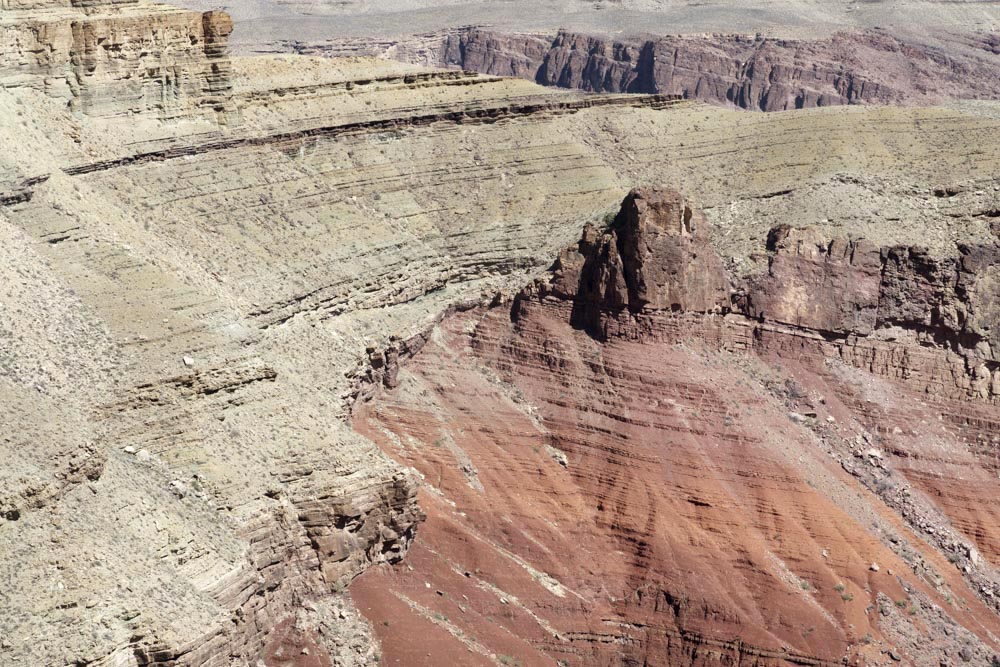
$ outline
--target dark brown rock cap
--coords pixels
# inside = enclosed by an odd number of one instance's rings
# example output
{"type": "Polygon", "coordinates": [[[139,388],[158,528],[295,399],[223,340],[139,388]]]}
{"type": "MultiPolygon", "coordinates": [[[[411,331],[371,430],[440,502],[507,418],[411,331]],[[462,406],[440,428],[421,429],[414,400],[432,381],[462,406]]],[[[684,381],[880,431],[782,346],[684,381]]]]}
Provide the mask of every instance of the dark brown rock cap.
{"type": "Polygon", "coordinates": [[[587,226],[579,243],[563,251],[555,265],[556,272],[551,289],[555,295],[611,310],[638,312],[663,311],[721,312],[730,307],[730,281],[721,260],[710,244],[709,223],[703,214],[689,206],[677,190],[662,188],[639,188],[629,192],[609,229],[603,232],[592,225],[587,226]]]}
{"type": "Polygon", "coordinates": [[[709,312],[727,309],[730,304],[730,281],[721,260],[710,244],[709,224],[704,214],[688,205],[680,193],[672,189],[639,188],[631,191],[624,201],[615,224],[629,297],[630,310],[664,310],[709,312]]]}
{"type": "Polygon", "coordinates": [[[745,312],[754,318],[829,332],[846,332],[867,335],[873,331],[877,322],[882,264],[880,247],[864,239],[827,239],[819,229],[813,227],[795,228],[788,225],[781,225],[772,229],[768,235],[767,248],[772,253],[767,274],[751,281],[745,312]]]}

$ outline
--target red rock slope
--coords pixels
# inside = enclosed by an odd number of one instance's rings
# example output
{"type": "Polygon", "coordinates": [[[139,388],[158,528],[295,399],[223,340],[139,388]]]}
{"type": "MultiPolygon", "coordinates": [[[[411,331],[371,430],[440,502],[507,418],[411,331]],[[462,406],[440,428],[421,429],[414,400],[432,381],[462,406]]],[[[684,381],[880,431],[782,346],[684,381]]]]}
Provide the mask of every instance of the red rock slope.
{"type": "Polygon", "coordinates": [[[995,312],[989,303],[997,249],[964,247],[951,260],[934,260],[911,248],[879,249],[861,240],[824,240],[809,230],[776,229],[771,235],[769,272],[747,282],[732,281],[707,242],[707,222],[674,192],[632,192],[608,233],[588,228],[579,244],[562,252],[552,276],[527,288],[510,304],[453,315],[434,331],[401,347],[422,350],[400,368],[395,353],[376,375],[396,387],[358,409],[354,425],[424,477],[421,501],[428,516],[404,564],[370,570],[352,584],[353,597],[382,640],[382,665],[627,665],[996,665],[1000,503],[997,492],[997,364],[992,358],[995,312]]]}

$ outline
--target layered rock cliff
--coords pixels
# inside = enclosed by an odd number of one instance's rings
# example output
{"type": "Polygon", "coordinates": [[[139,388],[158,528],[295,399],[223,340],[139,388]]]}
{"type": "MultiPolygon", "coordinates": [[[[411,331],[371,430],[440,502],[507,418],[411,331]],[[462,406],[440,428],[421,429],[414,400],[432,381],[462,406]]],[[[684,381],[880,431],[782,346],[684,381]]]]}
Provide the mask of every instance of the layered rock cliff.
{"type": "Polygon", "coordinates": [[[524,77],[542,84],[602,92],[626,92],[670,94],[752,110],[771,111],[848,104],[931,104],[954,98],[997,99],[1000,89],[994,74],[999,64],[988,39],[982,49],[944,50],[877,31],[842,33],[823,40],[787,40],[738,35],[668,36],[652,39],[616,39],[561,31],[554,37],[493,32],[487,29],[471,28],[445,36],[440,58],[443,64],[493,74],[524,77]]]}
{"type": "Polygon", "coordinates": [[[154,112],[165,118],[202,114],[218,114],[223,121],[231,110],[230,65],[226,49],[227,38],[232,29],[232,21],[223,11],[199,13],[133,0],[129,2],[98,0],[87,2],[23,2],[16,0],[5,6],[0,21],[0,86],[29,86],[64,101],[71,109],[98,116],[154,112]]]}
{"type": "MultiPolygon", "coordinates": [[[[981,245],[996,205],[993,175],[1000,164],[997,118],[974,110],[821,110],[808,114],[748,115],[656,96],[581,93],[470,73],[426,70],[380,59],[223,58],[220,48],[227,20],[140,3],[8,3],[0,23],[10,42],[0,96],[0,392],[4,410],[0,504],[0,665],[372,664],[380,650],[370,628],[341,593],[359,573],[413,556],[414,570],[430,552],[414,549],[416,534],[438,535],[435,505],[417,504],[419,478],[349,424],[353,402],[411,382],[408,368],[438,344],[433,323],[521,288],[544,270],[587,220],[597,223],[619,203],[627,183],[679,182],[723,222],[726,267],[789,205],[801,209],[799,220],[828,216],[826,205],[873,235],[927,239],[935,262],[958,240],[981,245]],[[218,93],[228,98],[234,114],[216,112],[218,93]],[[162,96],[167,73],[182,92],[162,96]],[[726,216],[748,210],[755,213],[729,225],[726,216]],[[910,224],[880,218],[900,211],[910,224]]],[[[705,275],[698,307],[669,285],[697,283],[706,226],[693,209],[649,226],[640,208],[605,246],[621,254],[638,234],[653,241],[625,254],[622,317],[677,303],[712,318],[727,284],[705,275]],[[660,252],[698,253],[675,275],[654,262],[660,252]]],[[[487,466],[443,437],[434,450],[457,457],[461,484],[487,487],[487,466]]],[[[517,550],[512,536],[513,573],[579,601],[517,550]]],[[[594,657],[628,637],[586,620],[594,657]]],[[[403,610],[431,610],[425,598],[388,588],[374,592],[403,610]]],[[[969,484],[925,475],[921,482],[962,503],[969,484]]],[[[497,629],[493,638],[535,637],[519,606],[513,634],[497,629]]],[[[992,514],[963,515],[964,531],[988,533],[992,514]]],[[[929,506],[910,505],[913,520],[938,526],[929,506]]],[[[470,597],[495,593],[469,569],[470,597]]],[[[539,461],[572,466],[572,461],[539,445],[539,461]]],[[[452,642],[454,628],[429,612],[425,620],[452,642]]],[[[516,598],[501,594],[495,616],[505,618],[516,598]]],[[[387,637],[385,660],[406,633],[387,637]]],[[[464,663],[468,647],[463,643],[453,662],[464,663]]],[[[958,477],[965,461],[949,460],[958,477]]]]}
{"type": "MultiPolygon", "coordinates": [[[[605,109],[662,111],[672,103],[661,98],[557,96],[524,82],[422,70],[376,61],[324,62],[302,59],[248,59],[224,76],[243,125],[224,125],[216,113],[179,123],[154,104],[125,117],[92,107],[83,115],[52,91],[25,84],[1,88],[0,227],[4,241],[0,383],[7,418],[1,448],[7,460],[0,499],[1,566],[0,664],[198,665],[284,663],[290,651],[308,650],[318,664],[372,664],[379,650],[367,626],[340,593],[365,568],[402,559],[422,518],[414,478],[347,425],[344,401],[356,388],[351,373],[368,348],[421,329],[454,304],[524,279],[561,243],[531,217],[544,213],[568,231],[580,210],[598,212],[614,186],[614,173],[578,144],[557,140],[551,128],[563,117],[605,109]],[[455,220],[471,206],[482,219],[470,229],[455,220]],[[472,198],[464,193],[473,178],[479,187],[472,198]]],[[[89,58],[83,41],[70,59],[89,58]]],[[[164,15],[152,7],[149,26],[164,15]]]]}
{"type": "Polygon", "coordinates": [[[995,401],[1000,381],[997,349],[998,312],[994,304],[1000,249],[996,242],[978,245],[958,244],[952,257],[934,257],[920,246],[879,247],[863,238],[828,238],[816,228],[774,227],[767,236],[768,270],[735,289],[717,254],[711,248],[704,214],[694,212],[676,194],[638,190],[630,194],[608,233],[599,235],[593,226],[586,228],[578,247],[563,251],[557,263],[554,281],[544,289],[574,300],[578,314],[575,323],[591,327],[598,336],[607,336],[609,328],[621,326],[621,317],[609,323],[607,312],[644,313],[668,311],[705,312],[736,312],[754,320],[815,332],[828,338],[851,339],[888,336],[903,338],[921,347],[940,351],[940,363],[953,368],[925,369],[926,382],[939,382],[949,375],[955,386],[922,385],[917,389],[995,401]]]}
{"type": "Polygon", "coordinates": [[[827,239],[815,230],[777,226],[768,237],[767,270],[746,280],[729,275],[711,243],[705,217],[672,191],[632,191],[606,232],[589,225],[579,243],[562,252],[551,273],[504,304],[447,319],[392,383],[397,387],[361,410],[355,423],[394,457],[420,470],[431,492],[422,496],[429,518],[406,568],[367,574],[351,588],[391,657],[421,665],[459,654],[469,663],[678,665],[992,664],[998,654],[996,455],[989,431],[997,419],[996,395],[984,390],[980,368],[992,368],[992,356],[981,335],[996,329],[995,315],[978,300],[994,290],[989,274],[999,265],[996,244],[957,248],[953,257],[931,261],[919,247],[880,247],[858,238],[827,239]],[[977,257],[976,272],[960,277],[968,257],[977,257]]]}

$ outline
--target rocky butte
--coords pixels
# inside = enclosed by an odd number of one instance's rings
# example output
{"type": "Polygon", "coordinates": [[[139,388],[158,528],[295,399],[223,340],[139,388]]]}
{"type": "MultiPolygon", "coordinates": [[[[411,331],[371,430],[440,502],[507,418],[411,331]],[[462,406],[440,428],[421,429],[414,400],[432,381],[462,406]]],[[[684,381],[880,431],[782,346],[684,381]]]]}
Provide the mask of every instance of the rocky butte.
{"type": "Polygon", "coordinates": [[[447,15],[419,0],[402,7],[250,2],[226,12],[137,1],[0,0],[0,666],[108,667],[409,665],[990,666],[1000,665],[1000,236],[1000,107],[996,101],[994,8],[913,3],[914,26],[942,25],[936,37],[872,24],[903,10],[831,3],[818,34],[794,35],[814,7],[779,15],[769,5],[726,12],[629,0],[572,11],[558,2],[527,15],[524,3],[471,3],[447,15]],[[629,16],[660,36],[610,36],[608,18],[629,16]],[[736,38],[760,20],[780,35],[736,38]]]}

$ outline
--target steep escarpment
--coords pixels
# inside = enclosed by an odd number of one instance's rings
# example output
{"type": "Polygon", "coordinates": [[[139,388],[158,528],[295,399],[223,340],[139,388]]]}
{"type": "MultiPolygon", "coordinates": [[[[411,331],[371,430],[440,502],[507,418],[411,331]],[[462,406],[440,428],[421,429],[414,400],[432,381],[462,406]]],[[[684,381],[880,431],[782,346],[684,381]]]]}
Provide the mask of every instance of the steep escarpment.
{"type": "MultiPolygon", "coordinates": [[[[839,336],[899,335],[924,347],[935,348],[956,354],[964,360],[966,378],[955,377],[956,390],[966,390],[970,396],[995,402],[998,383],[996,349],[997,314],[995,307],[996,272],[1000,257],[996,243],[980,245],[959,244],[953,257],[932,258],[924,247],[898,246],[880,248],[864,240],[828,240],[812,229],[799,230],[781,226],[771,231],[768,248],[774,252],[766,275],[752,282],[745,296],[745,313],[752,317],[811,329],[839,336]]],[[[943,386],[940,391],[953,391],[943,386]]]]}
{"type": "Polygon", "coordinates": [[[954,393],[993,402],[1000,382],[996,355],[998,322],[995,301],[996,273],[1000,258],[998,243],[960,244],[952,257],[934,257],[920,246],[890,246],[881,248],[863,238],[828,238],[816,228],[774,227],[768,235],[766,249],[771,252],[765,272],[730,290],[731,280],[709,242],[706,220],[674,195],[637,191],[630,194],[609,232],[599,236],[592,226],[586,229],[578,248],[562,252],[551,288],[557,294],[573,298],[581,315],[576,322],[590,327],[596,335],[604,337],[624,320],[607,321],[607,312],[638,313],[668,311],[721,312],[732,311],[758,321],[808,330],[833,338],[885,336],[902,337],[920,347],[938,349],[952,370],[926,370],[926,382],[952,375],[953,387],[923,385],[918,390],[954,393]]]}
{"type": "Polygon", "coordinates": [[[994,326],[958,285],[966,256],[989,257],[995,246],[963,249],[937,263],[938,273],[911,266],[903,284],[935,294],[901,316],[899,256],[921,257],[920,248],[882,247],[854,238],[826,240],[814,230],[778,227],[770,234],[767,270],[746,280],[728,273],[710,242],[706,219],[674,192],[633,191],[606,232],[588,227],[579,243],[562,251],[550,277],[537,281],[507,304],[454,316],[422,340],[423,349],[393,375],[392,389],[362,408],[354,422],[389,454],[422,473],[427,520],[404,568],[370,571],[351,587],[359,609],[373,621],[387,658],[427,665],[460,654],[469,664],[514,663],[694,665],[951,664],[990,664],[997,652],[997,559],[994,450],[987,433],[997,418],[995,397],[976,388],[977,366],[990,361],[978,335],[994,326]]]}
{"type": "Polygon", "coordinates": [[[629,92],[670,94],[752,110],[769,111],[849,104],[933,104],[948,99],[996,99],[1000,92],[994,73],[999,63],[990,48],[974,49],[928,46],[878,31],[841,33],[824,40],[786,40],[734,35],[670,36],[653,39],[612,39],[562,31],[554,37],[534,35],[510,35],[472,28],[445,36],[441,54],[441,63],[491,74],[525,77],[542,84],[602,92],[629,92]]]}
{"type": "Polygon", "coordinates": [[[221,121],[230,110],[230,63],[225,49],[233,23],[226,13],[215,11],[198,13],[150,3],[96,1],[92,2],[12,3],[0,19],[0,83],[6,87],[23,86],[34,88],[65,102],[72,109],[99,116],[154,112],[165,118],[202,114],[218,114],[221,121]]]}

